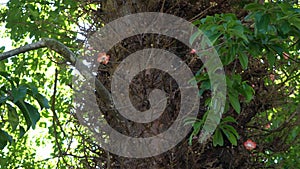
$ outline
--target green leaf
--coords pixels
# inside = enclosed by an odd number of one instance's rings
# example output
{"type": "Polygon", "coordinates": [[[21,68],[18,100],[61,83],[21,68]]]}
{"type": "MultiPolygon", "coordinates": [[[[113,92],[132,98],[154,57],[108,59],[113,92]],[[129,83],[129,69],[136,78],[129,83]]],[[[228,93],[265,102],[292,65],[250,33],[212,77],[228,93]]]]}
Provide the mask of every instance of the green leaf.
{"type": "Polygon", "coordinates": [[[233,126],[229,125],[225,124],[227,125],[222,125],[222,130],[225,130],[234,134],[236,138],[239,138],[239,135],[235,128],[233,126]]]}
{"type": "Polygon", "coordinates": [[[229,93],[229,100],[232,106],[237,113],[240,114],[241,108],[240,107],[240,103],[238,97],[239,96],[234,94],[229,93]]]}
{"type": "Polygon", "coordinates": [[[226,83],[228,88],[231,88],[233,85],[233,80],[231,80],[227,75],[226,77],[226,83]]]}
{"type": "MultiPolygon", "coordinates": [[[[235,83],[239,85],[240,84],[242,80],[241,75],[237,74],[233,74],[235,75],[232,75],[232,78],[234,82],[235,83]]],[[[237,93],[236,94],[237,96],[237,93]]]]}
{"type": "Polygon", "coordinates": [[[39,93],[37,87],[35,85],[31,84],[30,85],[29,83],[28,88],[30,88],[30,93],[33,97],[34,96],[39,93]]]}
{"type": "Polygon", "coordinates": [[[275,45],[270,46],[271,49],[275,51],[276,51],[276,53],[281,55],[284,50],[281,46],[275,45]]]}
{"type": "Polygon", "coordinates": [[[222,34],[220,32],[216,32],[218,33],[213,34],[208,37],[211,42],[212,45],[215,44],[215,43],[217,40],[222,34]]]}
{"type": "Polygon", "coordinates": [[[36,108],[30,104],[29,104],[25,102],[26,107],[29,113],[29,116],[32,123],[32,128],[35,129],[36,124],[39,119],[40,119],[40,115],[37,109],[38,108],[36,108]]]}
{"type": "Polygon", "coordinates": [[[184,120],[184,126],[192,124],[192,125],[199,120],[195,117],[189,117],[185,119],[184,120]]]}
{"type": "Polygon", "coordinates": [[[228,117],[223,118],[221,123],[227,123],[232,122],[233,123],[237,123],[235,119],[231,116],[226,116],[228,117]]]}
{"type": "Polygon", "coordinates": [[[224,144],[224,140],[221,132],[220,129],[216,129],[214,134],[213,137],[213,146],[216,147],[218,145],[223,146],[224,144]]]}
{"type": "Polygon", "coordinates": [[[244,52],[240,52],[239,57],[239,59],[243,69],[246,69],[248,65],[248,57],[244,52]]]}
{"type": "Polygon", "coordinates": [[[270,22],[270,16],[269,14],[266,14],[262,15],[259,19],[258,17],[258,21],[256,25],[254,26],[256,26],[258,31],[262,33],[266,33],[268,31],[268,27],[270,22]]]}
{"type": "Polygon", "coordinates": [[[244,29],[243,25],[239,24],[237,25],[236,25],[229,29],[229,31],[232,35],[233,36],[241,38],[246,42],[248,42],[248,39],[244,33],[244,29]]]}
{"type": "Polygon", "coordinates": [[[3,47],[0,47],[0,52],[3,52],[5,50],[5,46],[1,46],[3,47]]]}
{"type": "Polygon", "coordinates": [[[257,36],[259,31],[259,25],[258,27],[259,23],[259,22],[261,18],[264,13],[262,12],[257,12],[255,13],[254,14],[254,20],[255,24],[254,22],[255,27],[253,28],[255,28],[254,33],[255,36],[257,36]]]}
{"type": "Polygon", "coordinates": [[[227,14],[221,14],[221,15],[225,22],[226,21],[232,21],[237,20],[237,18],[235,14],[229,13],[225,13],[227,14]]]}
{"type": "Polygon", "coordinates": [[[245,82],[243,82],[242,85],[242,90],[240,92],[245,98],[246,103],[250,102],[253,98],[254,92],[255,92],[254,89],[245,82]]]}
{"type": "Polygon", "coordinates": [[[199,132],[204,123],[203,120],[199,120],[201,121],[196,121],[193,125],[193,131],[189,138],[189,145],[192,145],[192,141],[194,136],[196,136],[199,132]]]}
{"type": "MultiPolygon", "coordinates": [[[[50,108],[49,103],[47,98],[38,92],[38,89],[32,84],[26,85],[28,88],[29,89],[30,89],[27,93],[35,99],[37,100],[39,104],[42,109],[44,108],[48,109],[46,108],[50,108]]],[[[192,83],[192,80],[191,81],[192,83]]]]}
{"type": "Polygon", "coordinates": [[[228,64],[232,63],[232,62],[236,57],[236,48],[237,46],[232,44],[228,44],[229,52],[228,50],[227,57],[226,55],[223,63],[224,65],[228,65],[228,64]]]}
{"type": "Polygon", "coordinates": [[[208,80],[204,81],[201,83],[200,89],[209,90],[211,90],[211,85],[210,81],[206,81],[208,80]]]}
{"type": "Polygon", "coordinates": [[[199,122],[195,122],[193,125],[194,131],[196,134],[199,133],[200,130],[203,125],[203,121],[197,121],[199,122]]]}
{"type": "Polygon", "coordinates": [[[291,28],[290,24],[286,21],[285,21],[281,23],[279,27],[279,29],[284,33],[282,34],[287,34],[291,29],[291,28]]]}
{"type": "Polygon", "coordinates": [[[0,61],[0,71],[5,71],[5,62],[4,61],[0,61]]]}
{"type": "Polygon", "coordinates": [[[5,132],[0,129],[0,148],[1,150],[4,149],[7,144],[8,141],[4,133],[2,132],[5,132]]]}
{"type": "Polygon", "coordinates": [[[288,22],[289,21],[291,25],[293,25],[298,29],[300,30],[300,19],[297,17],[296,16],[289,18],[288,22]]]}
{"type": "Polygon", "coordinates": [[[19,138],[22,138],[26,132],[24,128],[21,126],[19,126],[19,138]]]}
{"type": "Polygon", "coordinates": [[[38,102],[41,107],[42,108],[46,108],[46,109],[50,108],[48,99],[41,94],[39,93],[35,95],[35,98],[38,102]]]}
{"type": "Polygon", "coordinates": [[[225,135],[232,145],[237,146],[237,139],[235,135],[229,131],[227,130],[222,130],[225,135]]]}
{"type": "Polygon", "coordinates": [[[268,52],[267,56],[268,62],[271,68],[272,67],[274,66],[276,57],[273,53],[274,52],[268,52]]]}
{"type": "Polygon", "coordinates": [[[3,102],[4,103],[10,98],[7,96],[1,96],[0,99],[0,106],[3,102]]]}
{"type": "Polygon", "coordinates": [[[25,104],[23,101],[18,101],[16,104],[21,111],[25,119],[26,124],[27,126],[27,130],[29,129],[32,124],[31,120],[30,119],[30,113],[29,113],[25,104]]]}
{"type": "Polygon", "coordinates": [[[208,74],[209,73],[202,73],[202,71],[204,67],[203,65],[201,68],[194,77],[196,78],[194,79],[198,82],[205,80],[208,80],[209,79],[208,74]]]}
{"type": "Polygon", "coordinates": [[[24,86],[20,86],[17,88],[13,88],[12,90],[13,102],[15,103],[20,100],[23,100],[25,97],[27,92],[27,88],[24,86]]]}
{"type": "MultiPolygon", "coordinates": [[[[200,97],[202,95],[204,91],[209,90],[211,90],[211,84],[209,80],[206,79],[208,79],[208,75],[207,78],[205,75],[205,77],[203,76],[198,76],[197,79],[196,80],[200,82],[201,81],[202,81],[201,84],[200,89],[198,94],[199,94],[200,97]],[[199,80],[198,78],[199,77],[199,80]]],[[[205,74],[207,75],[209,74],[205,74]]]]}
{"type": "Polygon", "coordinates": [[[9,104],[7,104],[8,110],[9,110],[8,113],[8,120],[11,126],[13,131],[16,129],[19,124],[19,117],[17,113],[16,109],[9,104]]]}
{"type": "Polygon", "coordinates": [[[6,132],[0,129],[0,149],[2,149],[6,146],[8,142],[12,142],[12,137],[6,132]]]}
{"type": "Polygon", "coordinates": [[[40,119],[40,115],[38,111],[35,107],[30,104],[23,101],[18,101],[16,104],[20,109],[23,114],[24,115],[27,126],[27,131],[30,127],[31,125],[33,129],[34,129],[38,120],[40,119]]]}

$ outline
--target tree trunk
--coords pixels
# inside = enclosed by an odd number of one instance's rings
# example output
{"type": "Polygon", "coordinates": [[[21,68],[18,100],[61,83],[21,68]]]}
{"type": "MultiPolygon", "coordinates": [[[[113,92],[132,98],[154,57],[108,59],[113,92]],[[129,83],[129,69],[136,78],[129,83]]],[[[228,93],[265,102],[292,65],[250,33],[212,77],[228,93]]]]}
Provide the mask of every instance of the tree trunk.
{"type": "MultiPolygon", "coordinates": [[[[248,154],[242,147],[240,143],[238,147],[231,147],[229,143],[224,143],[229,146],[219,147],[213,147],[211,143],[205,144],[201,144],[194,140],[192,146],[188,145],[188,135],[182,142],[170,150],[160,155],[153,157],[141,159],[134,159],[111,155],[110,162],[106,167],[109,168],[193,168],[250,168],[246,165],[248,154]]],[[[151,0],[147,1],[139,0],[105,0],[101,5],[103,10],[98,16],[106,23],[126,15],[141,12],[162,12],[174,15],[185,19],[189,21],[194,21],[209,15],[213,15],[217,13],[225,13],[232,12],[242,17],[244,11],[240,10],[243,4],[236,0],[226,1],[228,0],[213,0],[215,1],[202,0],[198,1],[194,0],[189,1],[181,0],[151,0]]],[[[173,97],[173,101],[168,102],[169,106],[158,120],[148,124],[123,123],[114,119],[107,114],[106,118],[109,122],[111,126],[115,127],[120,132],[135,137],[140,136],[147,137],[161,132],[167,129],[178,112],[180,108],[180,93],[173,78],[167,74],[153,69],[149,71],[144,71],[134,78],[130,91],[131,100],[133,105],[139,110],[146,110],[150,106],[147,101],[147,96],[150,90],[156,88],[164,88],[168,95],[173,97]]],[[[193,61],[193,57],[189,53],[190,49],[178,41],[168,37],[147,34],[145,35],[138,35],[124,40],[112,48],[108,53],[111,57],[113,64],[108,66],[109,72],[99,68],[98,79],[110,90],[110,77],[119,63],[127,56],[136,51],[152,47],[167,50],[179,57],[186,62],[195,74],[203,64],[199,61],[193,61]]],[[[200,106],[198,118],[202,117],[206,109],[203,104],[200,106]]]]}

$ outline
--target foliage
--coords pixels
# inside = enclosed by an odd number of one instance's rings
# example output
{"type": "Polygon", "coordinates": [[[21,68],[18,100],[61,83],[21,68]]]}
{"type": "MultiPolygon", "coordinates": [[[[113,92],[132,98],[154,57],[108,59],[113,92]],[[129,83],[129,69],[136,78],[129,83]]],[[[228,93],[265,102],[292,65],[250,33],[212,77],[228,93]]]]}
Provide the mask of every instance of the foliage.
{"type": "MultiPolygon", "coordinates": [[[[226,74],[227,96],[218,96],[227,98],[224,113],[216,130],[208,144],[216,150],[220,148],[233,147],[233,150],[242,153],[236,153],[250,158],[250,164],[262,163],[264,167],[277,167],[288,168],[299,165],[300,135],[299,79],[300,47],[299,39],[300,35],[300,10],[298,4],[285,2],[273,2],[263,4],[253,3],[247,4],[244,9],[248,13],[245,17],[238,16],[234,13],[222,13],[204,17],[193,22],[209,38],[219,54],[226,74]],[[240,148],[249,137],[257,143],[258,147],[250,152],[240,148]]],[[[0,154],[0,168],[32,168],[52,167],[63,168],[74,166],[81,168],[101,166],[102,155],[107,153],[100,149],[86,132],[84,127],[80,126],[72,111],[72,69],[62,57],[51,51],[38,49],[0,62],[0,146],[3,150],[0,154]],[[38,152],[34,149],[47,144],[53,146],[51,155],[45,159],[38,159],[38,152]],[[46,132],[35,138],[30,137],[31,128],[40,131],[46,132]]],[[[77,34],[87,36],[102,24],[95,16],[100,12],[98,4],[84,2],[72,0],[52,1],[48,0],[28,1],[24,0],[19,1],[11,0],[6,7],[1,7],[0,20],[5,23],[6,33],[14,42],[14,47],[19,47],[29,42],[34,42],[46,37],[57,39],[67,46],[75,53],[79,53],[78,46],[82,45],[77,34]],[[90,27],[82,27],[83,23],[90,27]]],[[[189,140],[190,145],[201,146],[194,141],[199,135],[211,106],[211,87],[209,79],[209,72],[202,66],[195,75],[195,79],[199,85],[199,95],[205,99],[204,107],[206,113],[201,114],[199,119],[188,119],[186,125],[194,125],[189,140]]],[[[197,35],[193,35],[190,40],[191,44],[197,35]]],[[[0,48],[0,52],[4,52],[4,48],[0,48]]]]}
{"type": "MultiPolygon", "coordinates": [[[[224,65],[232,65],[233,67],[227,75],[228,100],[232,108],[239,114],[242,112],[241,102],[248,103],[255,97],[255,85],[252,79],[243,80],[239,73],[243,74],[248,71],[252,71],[248,67],[249,60],[258,59],[261,63],[267,65],[270,78],[267,76],[263,83],[268,86],[272,86],[273,90],[279,89],[281,94],[285,96],[282,103],[272,105],[271,109],[267,110],[268,117],[267,124],[272,124],[272,128],[279,131],[267,131],[267,138],[259,136],[257,139],[262,143],[268,140],[269,144],[274,144],[274,140],[284,137],[287,137],[280,144],[276,143],[276,147],[285,144],[292,146],[284,150],[271,151],[267,147],[260,155],[265,163],[272,165],[276,165],[279,161],[283,161],[282,166],[289,166],[296,165],[299,154],[294,151],[299,134],[299,129],[293,125],[299,125],[299,119],[289,115],[292,112],[300,113],[295,109],[299,104],[299,64],[299,26],[300,8],[294,8],[290,3],[267,3],[264,5],[254,3],[246,5],[245,9],[251,12],[245,17],[245,24],[233,14],[217,14],[214,16],[210,16],[194,22],[209,38],[216,47],[224,65]],[[294,121],[290,129],[284,129],[284,132],[279,129],[280,123],[282,128],[285,125],[289,126],[285,120],[288,118],[294,121]],[[292,152],[287,156],[283,154],[278,155],[276,152],[286,152],[287,150],[292,152]],[[277,80],[272,79],[273,73],[278,76],[277,80]],[[278,88],[283,86],[283,90],[278,88]],[[239,69],[238,63],[241,65],[239,69]]],[[[224,122],[221,122],[213,135],[213,146],[224,146],[224,134],[232,145],[237,146],[238,134],[231,124],[224,126],[224,122]]],[[[210,90],[209,80],[207,74],[200,73],[195,76],[196,80],[201,83],[200,90],[200,96],[206,90],[210,90]]],[[[196,136],[203,124],[203,120],[194,122],[194,131],[191,136],[196,136]]],[[[257,117],[249,123],[254,123],[256,129],[265,115],[257,114],[257,117]]],[[[271,93],[268,97],[278,97],[271,95],[273,91],[268,91],[271,93]]],[[[225,116],[223,120],[230,118],[232,116],[225,116]]],[[[227,102],[227,108],[225,112],[229,111],[227,102]]]]}

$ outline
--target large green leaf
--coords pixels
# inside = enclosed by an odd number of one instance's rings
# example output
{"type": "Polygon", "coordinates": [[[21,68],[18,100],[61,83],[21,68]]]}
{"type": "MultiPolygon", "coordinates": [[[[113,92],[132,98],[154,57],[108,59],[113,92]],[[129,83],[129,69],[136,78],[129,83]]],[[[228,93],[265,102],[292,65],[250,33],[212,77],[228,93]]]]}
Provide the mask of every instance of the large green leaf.
{"type": "Polygon", "coordinates": [[[4,61],[0,61],[0,71],[5,71],[5,62],[4,61]]]}
{"type": "Polygon", "coordinates": [[[222,125],[222,130],[225,130],[229,132],[233,133],[236,138],[239,138],[239,135],[235,128],[233,126],[226,124],[224,125],[222,125]]]}
{"type": "Polygon", "coordinates": [[[235,135],[231,132],[227,130],[222,130],[225,135],[232,145],[237,146],[237,139],[235,135]]]}
{"type": "Polygon", "coordinates": [[[236,112],[239,114],[241,110],[240,104],[239,100],[238,95],[230,93],[229,94],[229,99],[230,103],[236,112]]]}
{"type": "Polygon", "coordinates": [[[212,45],[215,44],[215,43],[217,40],[222,34],[218,32],[215,33],[208,36],[208,37],[211,42],[212,45]]]}
{"type": "Polygon", "coordinates": [[[274,63],[275,65],[276,56],[272,53],[274,52],[269,52],[267,55],[268,62],[271,68],[272,66],[273,68],[274,63]]]}
{"type": "Polygon", "coordinates": [[[237,122],[232,116],[228,116],[224,118],[223,118],[221,123],[229,123],[229,122],[233,123],[237,123],[237,122]]]}
{"type": "Polygon", "coordinates": [[[241,64],[243,69],[246,69],[248,65],[248,57],[244,52],[240,52],[239,55],[239,60],[241,64]]]}
{"type": "Polygon", "coordinates": [[[289,18],[288,22],[289,20],[290,24],[295,26],[296,28],[300,30],[300,20],[299,16],[296,16],[289,18]]]}
{"type": "Polygon", "coordinates": [[[258,31],[265,34],[266,33],[268,32],[268,28],[270,21],[270,15],[268,14],[263,14],[262,16],[258,16],[256,17],[257,21],[256,23],[258,24],[255,25],[258,31]]]}
{"type": "Polygon", "coordinates": [[[22,138],[26,132],[24,128],[25,127],[19,126],[19,138],[22,138]]]}
{"type": "Polygon", "coordinates": [[[9,110],[8,113],[8,120],[12,128],[12,130],[15,130],[19,124],[19,117],[17,113],[16,109],[9,104],[7,104],[8,110],[9,110]]]}
{"type": "Polygon", "coordinates": [[[31,105],[31,104],[24,102],[27,109],[28,110],[30,119],[32,123],[32,128],[34,129],[36,125],[36,124],[40,118],[40,113],[39,115],[38,109],[31,105]]]}
{"type": "Polygon", "coordinates": [[[0,47],[0,52],[3,52],[5,50],[5,46],[1,46],[3,47],[0,47]]]}
{"type": "Polygon", "coordinates": [[[12,90],[13,102],[15,103],[20,100],[23,100],[25,97],[27,92],[27,88],[24,86],[20,86],[17,88],[13,88],[12,90]]]}
{"type": "Polygon", "coordinates": [[[224,144],[224,140],[221,132],[220,129],[217,128],[213,136],[213,146],[217,146],[218,145],[223,146],[224,144]]]}
{"type": "Polygon", "coordinates": [[[8,142],[12,142],[13,141],[11,136],[6,132],[0,129],[0,149],[2,149],[6,146],[8,142]]]}
{"type": "Polygon", "coordinates": [[[45,108],[50,108],[48,100],[46,97],[39,93],[37,87],[31,84],[25,86],[28,86],[28,89],[30,89],[27,93],[37,100],[39,104],[42,109],[45,108]]]}
{"type": "Polygon", "coordinates": [[[8,141],[2,130],[0,130],[0,148],[1,150],[6,146],[8,141]]]}
{"type": "Polygon", "coordinates": [[[245,102],[248,103],[253,99],[254,91],[255,93],[254,89],[245,82],[243,82],[241,86],[243,87],[241,88],[240,92],[245,98],[245,102]]]}
{"type": "Polygon", "coordinates": [[[9,98],[8,96],[0,96],[0,105],[6,102],[9,98]]]}
{"type": "Polygon", "coordinates": [[[48,99],[41,94],[39,93],[34,96],[35,98],[38,102],[41,107],[42,108],[46,108],[46,109],[50,108],[48,99]]]}
{"type": "Polygon", "coordinates": [[[23,101],[18,101],[16,104],[20,109],[25,118],[25,119],[27,126],[27,131],[30,127],[30,126],[34,129],[37,122],[40,118],[40,115],[38,111],[35,107],[30,104],[23,101]]]}
{"type": "Polygon", "coordinates": [[[283,34],[286,34],[292,29],[290,24],[288,23],[290,22],[284,21],[279,25],[279,30],[281,30],[283,34]]]}

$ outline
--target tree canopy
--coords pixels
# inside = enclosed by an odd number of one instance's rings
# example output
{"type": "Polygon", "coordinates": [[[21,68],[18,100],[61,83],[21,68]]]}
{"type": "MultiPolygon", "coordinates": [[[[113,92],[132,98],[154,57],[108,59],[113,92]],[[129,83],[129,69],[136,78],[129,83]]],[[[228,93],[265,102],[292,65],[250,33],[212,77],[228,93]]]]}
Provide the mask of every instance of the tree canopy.
{"type": "MultiPolygon", "coordinates": [[[[8,37],[12,42],[13,50],[6,50],[4,45],[0,50],[0,168],[181,168],[297,168],[300,164],[300,108],[299,104],[300,74],[299,68],[300,62],[300,5],[298,1],[282,0],[261,1],[215,0],[186,1],[182,0],[119,1],[47,0],[12,0],[0,6],[0,23],[3,28],[1,38],[8,37]],[[154,69],[146,70],[134,77],[130,89],[130,97],[135,108],[144,111],[149,109],[149,91],[162,88],[171,99],[162,117],[150,124],[136,124],[124,120],[113,106],[111,91],[111,78],[121,61],[132,53],[147,48],[157,48],[167,50],[181,58],[192,70],[201,100],[197,119],[186,119],[186,125],[192,126],[192,130],[180,143],[170,150],[157,156],[143,159],[135,159],[118,156],[102,149],[86,126],[81,124],[74,103],[75,88],[73,78],[76,73],[75,64],[82,54],[98,59],[99,65],[95,82],[95,88],[98,104],[110,125],[117,128],[119,132],[135,137],[142,133],[144,137],[162,132],[167,129],[180,109],[180,96],[179,87],[169,74],[154,69]],[[121,41],[105,54],[89,45],[87,39],[110,22],[120,17],[138,12],[161,12],[174,15],[191,22],[205,34],[216,50],[223,65],[226,79],[226,95],[213,95],[210,77],[210,70],[206,69],[202,59],[209,60],[209,54],[199,55],[198,49],[191,49],[176,39],[155,34],[143,34],[127,38],[121,41]],[[207,119],[218,127],[211,133],[203,133],[203,128],[208,131],[204,124],[207,119]],[[216,109],[224,109],[222,116],[210,120],[209,112],[216,109]],[[212,101],[212,97],[226,98],[226,103],[222,105],[212,101]]],[[[189,39],[191,45],[201,34],[194,34],[189,39]]]]}

